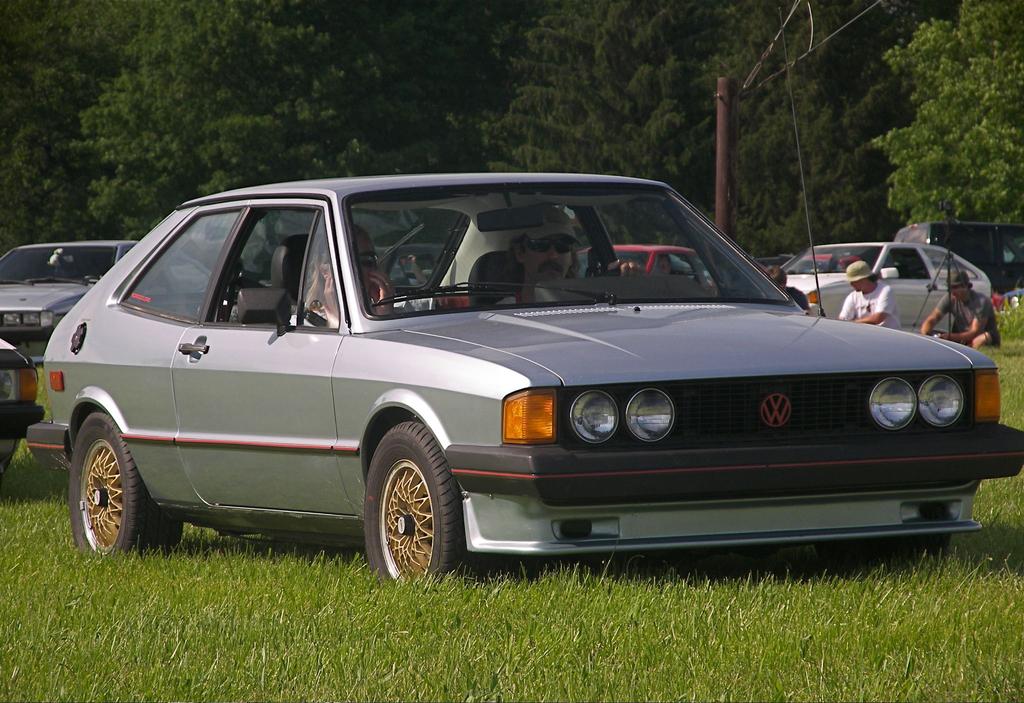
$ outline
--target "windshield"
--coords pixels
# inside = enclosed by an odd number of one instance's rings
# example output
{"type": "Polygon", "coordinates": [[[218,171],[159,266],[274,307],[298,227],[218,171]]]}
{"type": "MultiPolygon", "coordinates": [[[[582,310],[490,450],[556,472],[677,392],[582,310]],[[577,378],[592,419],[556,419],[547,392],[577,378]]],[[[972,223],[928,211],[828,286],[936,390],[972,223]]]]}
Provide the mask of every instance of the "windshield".
{"type": "Polygon", "coordinates": [[[0,280],[30,282],[62,281],[81,282],[95,282],[114,264],[116,247],[108,246],[64,246],[50,248],[44,247],[29,247],[13,249],[0,259],[0,280]]]}
{"type": "Polygon", "coordinates": [[[351,203],[349,212],[357,265],[364,288],[366,312],[381,317],[430,313],[438,310],[607,303],[746,302],[790,304],[765,276],[686,204],[664,190],[652,188],[576,187],[557,186],[502,189],[427,189],[374,195],[351,203]]]}
{"type": "MultiPolygon", "coordinates": [[[[825,245],[815,247],[814,254],[819,274],[836,273],[844,273],[847,267],[856,261],[863,260],[873,269],[881,250],[881,245],[859,244],[852,245],[825,245]]],[[[807,249],[783,267],[787,274],[795,275],[804,274],[814,274],[814,268],[811,261],[811,250],[807,249]]]]}

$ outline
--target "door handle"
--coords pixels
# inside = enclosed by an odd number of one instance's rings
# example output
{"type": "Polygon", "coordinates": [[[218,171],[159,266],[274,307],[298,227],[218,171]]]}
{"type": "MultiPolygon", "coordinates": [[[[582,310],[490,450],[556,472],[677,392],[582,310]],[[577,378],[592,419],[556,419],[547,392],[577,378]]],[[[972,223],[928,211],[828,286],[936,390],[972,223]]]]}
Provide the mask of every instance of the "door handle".
{"type": "Polygon", "coordinates": [[[191,355],[195,354],[202,355],[209,352],[209,345],[205,344],[205,337],[200,337],[193,343],[180,343],[177,350],[184,355],[191,355]]]}

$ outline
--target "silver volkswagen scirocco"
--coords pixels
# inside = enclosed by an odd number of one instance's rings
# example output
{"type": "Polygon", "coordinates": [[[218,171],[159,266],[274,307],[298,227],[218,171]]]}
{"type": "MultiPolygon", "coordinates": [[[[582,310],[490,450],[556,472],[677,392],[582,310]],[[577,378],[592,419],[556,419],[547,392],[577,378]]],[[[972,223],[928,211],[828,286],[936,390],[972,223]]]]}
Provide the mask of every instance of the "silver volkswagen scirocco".
{"type": "Polygon", "coordinates": [[[62,320],[51,337],[44,360],[53,420],[29,428],[29,446],[44,463],[69,466],[69,508],[76,545],[100,553],[172,547],[187,521],[229,533],[326,542],[364,540],[370,566],[385,579],[449,572],[481,553],[537,555],[698,547],[858,542],[940,549],[953,533],[977,530],[971,504],[980,480],[1016,475],[1024,458],[1024,434],[1000,424],[999,376],[991,359],[966,347],[897,331],[806,316],[741,250],[664,183],[620,177],[545,174],[481,174],[356,178],[287,183],[234,190],[183,203],[110,270],[62,320]],[[641,268],[615,255],[625,245],[683,247],[690,265],[641,268]]]}

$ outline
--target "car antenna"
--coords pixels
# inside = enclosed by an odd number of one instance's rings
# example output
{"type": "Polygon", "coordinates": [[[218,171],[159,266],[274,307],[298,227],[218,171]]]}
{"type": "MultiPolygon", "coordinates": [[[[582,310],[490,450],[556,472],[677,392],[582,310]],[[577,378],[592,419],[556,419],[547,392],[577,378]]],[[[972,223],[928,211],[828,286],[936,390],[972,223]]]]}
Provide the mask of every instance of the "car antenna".
{"type": "Polygon", "coordinates": [[[789,58],[785,35],[785,25],[780,11],[780,20],[782,27],[780,31],[785,61],[786,81],[791,109],[800,177],[802,201],[804,206],[805,216],[815,287],[818,303],[818,317],[825,317],[822,301],[818,272],[818,266],[812,232],[807,196],[796,112],[791,81],[789,58]]]}

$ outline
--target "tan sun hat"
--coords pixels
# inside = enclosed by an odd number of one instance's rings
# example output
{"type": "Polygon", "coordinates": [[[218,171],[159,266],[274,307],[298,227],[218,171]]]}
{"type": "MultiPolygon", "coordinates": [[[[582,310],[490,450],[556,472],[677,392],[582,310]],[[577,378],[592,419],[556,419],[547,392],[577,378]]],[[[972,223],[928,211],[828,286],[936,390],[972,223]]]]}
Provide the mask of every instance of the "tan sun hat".
{"type": "Polygon", "coordinates": [[[865,261],[860,260],[854,262],[847,267],[845,273],[848,282],[850,283],[867,278],[873,275],[871,268],[865,261]]]}

